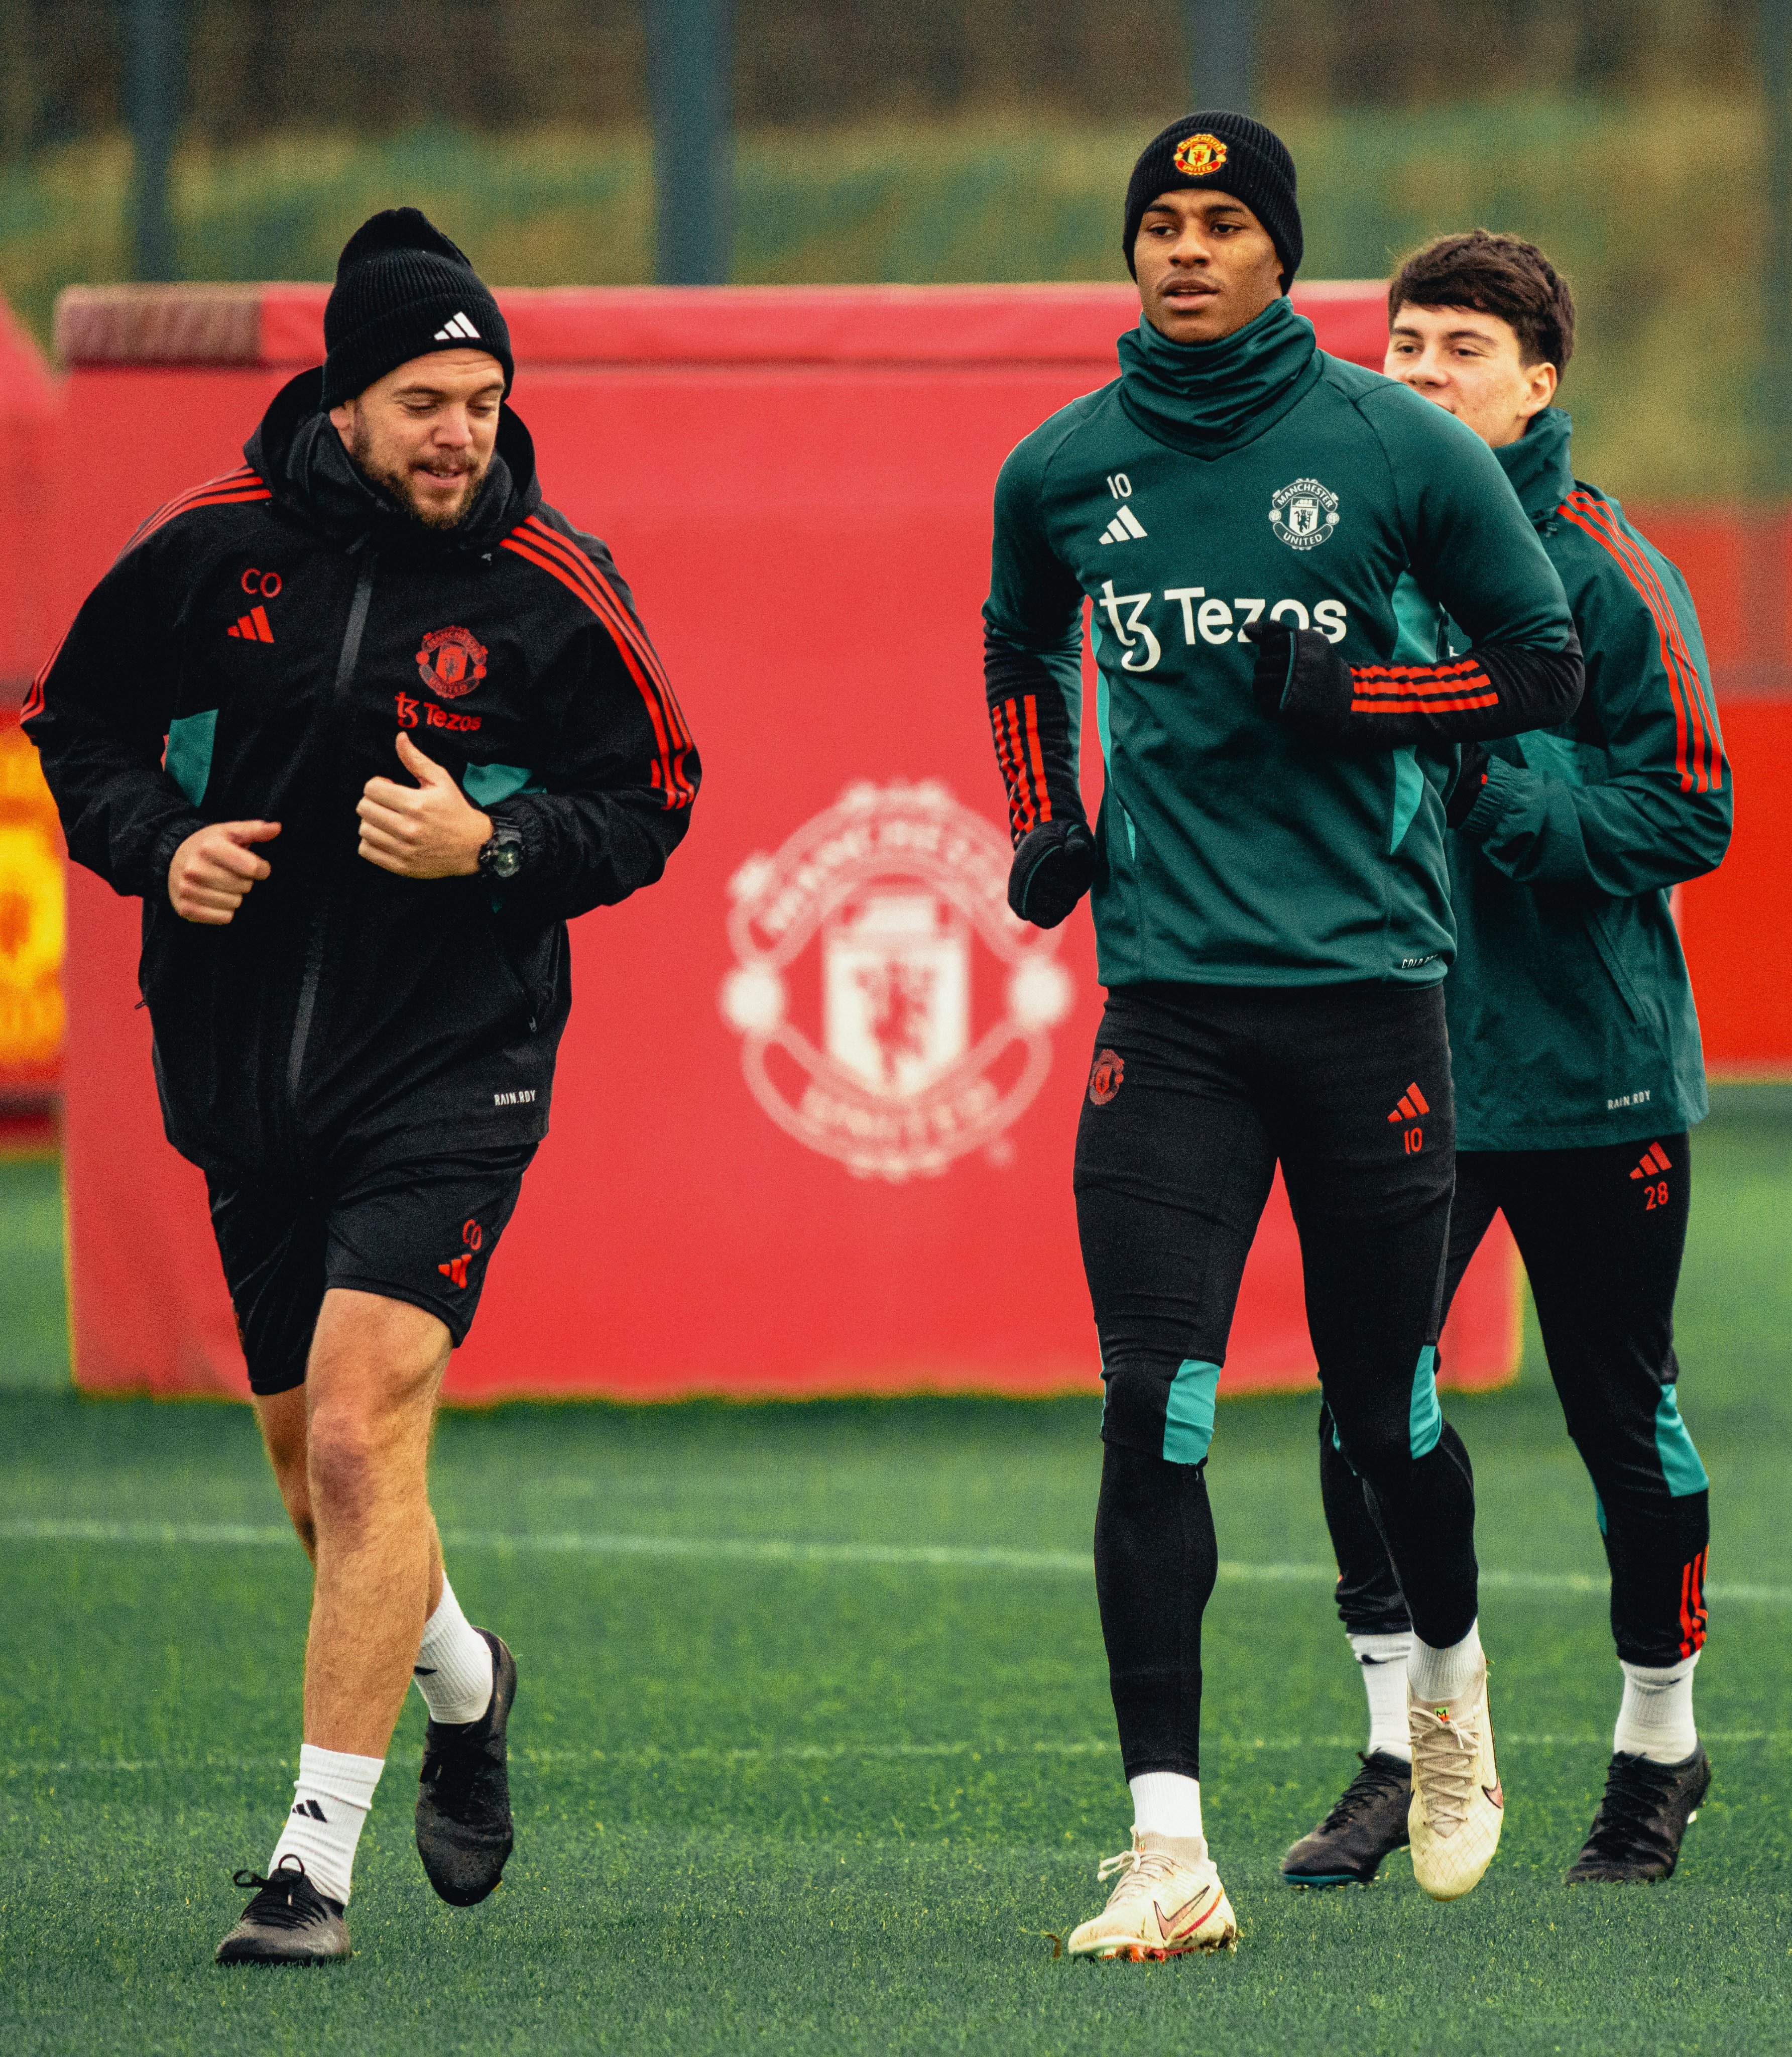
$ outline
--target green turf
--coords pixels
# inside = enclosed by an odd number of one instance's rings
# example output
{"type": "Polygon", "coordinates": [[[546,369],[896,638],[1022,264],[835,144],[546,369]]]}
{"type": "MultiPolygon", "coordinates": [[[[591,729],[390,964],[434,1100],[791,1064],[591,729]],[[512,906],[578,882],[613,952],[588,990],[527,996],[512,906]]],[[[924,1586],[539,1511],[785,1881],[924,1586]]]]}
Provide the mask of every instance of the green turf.
{"type": "Polygon", "coordinates": [[[65,1287],[63,1270],[63,1211],[59,1165],[52,1159],[36,1156],[0,1157],[0,1229],[5,1254],[0,1260],[0,1391],[65,1386],[69,1380],[65,1287]]]}
{"type": "Polygon", "coordinates": [[[1373,1891],[1295,1896],[1278,1885],[1276,1861],[1354,1767],[1360,1692],[1328,1603],[1308,1398],[1250,1401],[1223,1409],[1211,1474],[1226,1575],[1209,1615],[1205,1797],[1209,1829],[1244,1928],[1236,1955],[1151,1968],[1054,1962],[1050,1940],[1096,1905],[1095,1865],[1127,1823],[1086,1554],[1099,1460],[1092,1404],[936,1401],[798,1407],[520,1408],[443,1421],[436,1499],[463,1600],[512,1639],[522,1673],[512,1749],[520,1839],[503,1889],[480,1910],[451,1911],[430,1896],[408,1839],[421,1710],[407,1711],[358,1866],[353,1964],[316,1973],[219,1973],[208,1952],[237,1905],[227,1869],[266,1860],[295,1756],[307,1581],[241,1411],[13,1392],[0,1406],[0,2047],[10,2051],[1110,2052],[1766,2052],[1792,2046],[1792,1558],[1783,1476],[1792,1399],[1792,1124],[1723,1121],[1700,1136],[1692,1247],[1682,1300],[1683,1405],[1714,1476],[1713,1638],[1699,1683],[1717,1784],[1668,1887],[1568,1892],[1558,1883],[1597,1797],[1616,1698],[1590,1501],[1533,1345],[1515,1389],[1450,1408],[1476,1456],[1509,1824],[1496,1869],[1468,1901],[1434,1907],[1398,1858],[1373,1891]],[[1524,1574],[1587,1574],[1587,1589],[1513,1583],[1524,1574]],[[235,1524],[237,1544],[190,1540],[235,1524]]]}

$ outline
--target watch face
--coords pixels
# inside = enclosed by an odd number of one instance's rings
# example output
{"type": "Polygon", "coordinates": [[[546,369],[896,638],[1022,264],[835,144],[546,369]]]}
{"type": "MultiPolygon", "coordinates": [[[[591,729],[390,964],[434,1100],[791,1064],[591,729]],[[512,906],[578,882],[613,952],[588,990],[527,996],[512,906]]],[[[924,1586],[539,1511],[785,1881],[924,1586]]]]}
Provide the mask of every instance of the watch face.
{"type": "Polygon", "coordinates": [[[519,845],[512,841],[499,842],[490,854],[489,870],[499,879],[508,880],[516,876],[520,867],[521,853],[519,845]]]}

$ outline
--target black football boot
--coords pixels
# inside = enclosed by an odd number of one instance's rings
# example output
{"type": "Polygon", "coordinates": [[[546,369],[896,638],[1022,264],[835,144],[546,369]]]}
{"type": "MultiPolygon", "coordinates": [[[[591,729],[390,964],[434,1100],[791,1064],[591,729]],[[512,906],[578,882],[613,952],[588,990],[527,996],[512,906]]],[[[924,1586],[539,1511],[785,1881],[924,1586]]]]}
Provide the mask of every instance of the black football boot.
{"type": "Polygon", "coordinates": [[[1319,1826],[1289,1849],[1281,1865],[1284,1877],[1296,1888],[1319,1889],[1352,1883],[1367,1885],[1374,1880],[1381,1861],[1394,1850],[1406,1846],[1409,1841],[1408,1815],[1412,1792],[1410,1764],[1379,1750],[1370,1756],[1358,1753],[1363,1766],[1319,1826]]]}
{"type": "Polygon", "coordinates": [[[1584,1847],[1567,1876],[1567,1883],[1655,1882],[1669,1878],[1675,1869],[1682,1840],[1709,1789],[1711,1776],[1710,1762],[1702,1744],[1688,1758],[1677,1763],[1663,1764],[1640,1755],[1616,1752],[1609,1764],[1605,1789],[1584,1847]]]}
{"type": "Polygon", "coordinates": [[[478,1631],[493,1650],[494,1691],[485,1714],[465,1725],[428,1722],[416,1815],[416,1840],[424,1868],[437,1896],[453,1904],[467,1907],[479,1903],[497,1886],[513,1845],[513,1825],[508,1789],[506,1730],[517,1682],[514,1659],[500,1638],[483,1628],[478,1631]]]}
{"type": "Polygon", "coordinates": [[[289,1853],[271,1877],[239,1869],[232,1877],[239,1889],[255,1889],[255,1894],[237,1923],[218,1945],[214,1959],[220,1964],[310,1964],[346,1959],[352,1954],[344,1918],[344,1904],[321,1893],[306,1875],[302,1861],[289,1853]]]}

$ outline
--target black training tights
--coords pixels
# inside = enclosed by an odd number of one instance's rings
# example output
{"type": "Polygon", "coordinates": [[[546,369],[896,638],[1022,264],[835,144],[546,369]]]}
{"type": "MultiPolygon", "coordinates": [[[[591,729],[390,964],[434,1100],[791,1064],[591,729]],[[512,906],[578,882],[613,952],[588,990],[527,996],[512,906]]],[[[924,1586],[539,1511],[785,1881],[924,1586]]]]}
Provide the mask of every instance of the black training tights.
{"type": "Polygon", "coordinates": [[[1214,1401],[1240,1278],[1280,1160],[1302,1245],[1309,1329],[1344,1455],[1374,1491],[1375,1513],[1425,1640],[1446,1646],[1466,1635],[1477,1613],[1472,1479],[1459,1443],[1444,1435],[1433,1376],[1454,1157],[1449,1056],[1438,988],[1357,984],[1316,988],[1127,987],[1110,995],[1079,1130],[1075,1184],[1082,1250],[1102,1351],[1106,1456],[1095,1548],[1103,1626],[1127,1776],[1160,1770],[1197,1775],[1201,1623],[1217,1558],[1203,1470],[1212,1433],[1214,1401]]]}
{"type": "MultiPolygon", "coordinates": [[[[1667,1666],[1699,1649],[1707,1633],[1703,1589],[1709,1524],[1707,1476],[1679,1414],[1671,1316],[1690,1207],[1689,1140],[1683,1132],[1610,1146],[1560,1151],[1459,1153],[1446,1280],[1446,1306],[1497,1211],[1504,1211],[1528,1270],[1549,1361],[1570,1433],[1588,1470],[1611,1575],[1611,1623],[1619,1656],[1641,1666],[1667,1666]]],[[[1321,1409],[1321,1493],[1340,1573],[1336,1599],[1347,1629],[1363,1634],[1398,1631],[1410,1625],[1406,1602],[1362,1485],[1335,1445],[1333,1423],[1321,1409]]]]}

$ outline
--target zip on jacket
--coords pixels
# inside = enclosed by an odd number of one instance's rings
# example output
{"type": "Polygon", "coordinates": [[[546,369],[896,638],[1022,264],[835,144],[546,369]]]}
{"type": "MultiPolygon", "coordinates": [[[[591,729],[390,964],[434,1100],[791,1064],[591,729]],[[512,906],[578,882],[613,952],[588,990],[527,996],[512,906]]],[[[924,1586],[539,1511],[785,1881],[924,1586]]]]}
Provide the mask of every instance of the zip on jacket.
{"type": "MultiPolygon", "coordinates": [[[[309,925],[287,1075],[286,1107],[296,1136],[299,1124],[299,1091],[305,1054],[322,972],[332,896],[327,890],[319,895],[309,925]]],[[[359,568],[335,668],[334,688],[327,707],[325,724],[327,740],[333,743],[340,727],[343,706],[354,678],[378,561],[377,551],[370,547],[361,553],[359,568]]]]}

